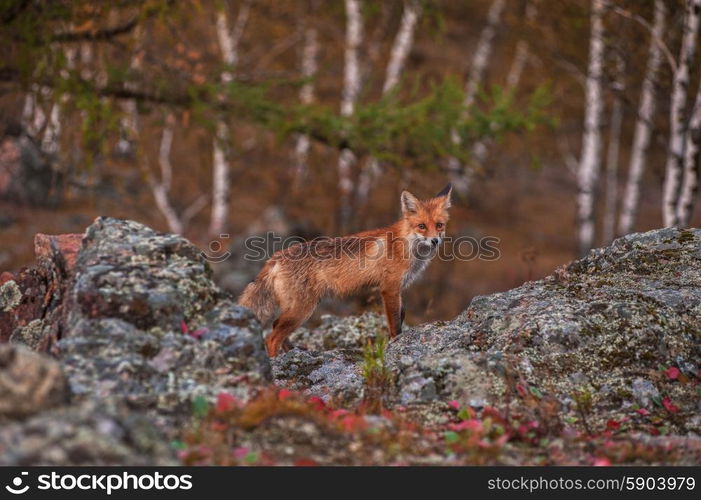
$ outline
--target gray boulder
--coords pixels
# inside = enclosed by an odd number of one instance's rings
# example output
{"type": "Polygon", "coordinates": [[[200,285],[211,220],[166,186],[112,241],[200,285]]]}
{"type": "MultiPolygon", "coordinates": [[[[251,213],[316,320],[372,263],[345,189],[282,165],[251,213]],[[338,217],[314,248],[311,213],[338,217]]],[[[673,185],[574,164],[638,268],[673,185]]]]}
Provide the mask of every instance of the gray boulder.
{"type": "Polygon", "coordinates": [[[147,418],[124,405],[111,401],[87,400],[80,404],[58,408],[38,414],[24,421],[3,425],[0,429],[0,466],[29,466],[42,465],[63,466],[70,465],[155,466],[178,465],[177,461],[167,442],[147,418]]]}
{"type": "Polygon", "coordinates": [[[0,348],[0,420],[9,419],[21,419],[48,409],[62,405],[68,401],[69,391],[65,376],[59,363],[50,357],[34,352],[21,345],[3,344],[0,348]]]}
{"type": "Polygon", "coordinates": [[[252,386],[270,380],[270,366],[264,347],[260,325],[250,312],[237,306],[214,283],[207,263],[197,248],[185,239],[176,235],[159,233],[139,223],[99,217],[87,230],[74,270],[74,280],[68,290],[62,339],[58,346],[72,392],[80,398],[124,397],[132,406],[150,413],[167,433],[174,432],[183,418],[187,418],[193,402],[199,395],[211,400],[223,390],[245,397],[252,386]]]}

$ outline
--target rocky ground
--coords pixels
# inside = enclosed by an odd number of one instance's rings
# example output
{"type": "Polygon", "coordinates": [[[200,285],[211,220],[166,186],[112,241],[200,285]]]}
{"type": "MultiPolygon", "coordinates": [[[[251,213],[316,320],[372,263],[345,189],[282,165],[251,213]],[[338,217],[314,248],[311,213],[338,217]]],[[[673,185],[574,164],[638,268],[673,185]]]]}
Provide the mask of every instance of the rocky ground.
{"type": "Polygon", "coordinates": [[[627,236],[555,271],[550,277],[501,293],[476,298],[456,319],[409,328],[393,342],[384,341],[384,319],[372,313],[344,318],[325,317],[318,328],[298,330],[292,337],[294,348],[270,362],[265,354],[259,322],[213,282],[210,268],[198,249],[179,236],[158,233],[136,222],[99,218],[82,235],[36,236],[36,266],[0,277],[0,464],[499,464],[697,464],[701,463],[701,230],[665,229],[627,236]]]}

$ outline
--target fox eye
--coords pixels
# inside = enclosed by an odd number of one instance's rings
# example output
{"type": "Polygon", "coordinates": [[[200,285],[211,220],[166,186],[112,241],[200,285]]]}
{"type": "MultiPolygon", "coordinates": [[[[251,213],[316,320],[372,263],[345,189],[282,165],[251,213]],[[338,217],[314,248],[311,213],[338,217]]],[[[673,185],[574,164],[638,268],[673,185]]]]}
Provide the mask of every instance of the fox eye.
{"type": "Polygon", "coordinates": [[[422,230],[424,230],[428,227],[425,224],[421,223],[419,225],[418,223],[418,228],[422,230]]]}
{"type": "Polygon", "coordinates": [[[437,230],[438,229],[442,229],[444,226],[444,224],[440,222],[439,221],[436,225],[437,230]]]}

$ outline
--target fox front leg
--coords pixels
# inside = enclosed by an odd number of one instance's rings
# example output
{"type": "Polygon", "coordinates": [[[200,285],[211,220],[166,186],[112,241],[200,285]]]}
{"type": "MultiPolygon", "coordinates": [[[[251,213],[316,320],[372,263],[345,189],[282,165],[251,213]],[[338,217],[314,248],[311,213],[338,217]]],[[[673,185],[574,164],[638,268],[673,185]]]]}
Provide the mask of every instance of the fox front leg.
{"type": "Polygon", "coordinates": [[[382,296],[386,315],[390,338],[394,338],[401,333],[403,318],[403,308],[401,302],[401,296],[399,290],[399,286],[395,289],[387,289],[382,291],[382,296]]]}

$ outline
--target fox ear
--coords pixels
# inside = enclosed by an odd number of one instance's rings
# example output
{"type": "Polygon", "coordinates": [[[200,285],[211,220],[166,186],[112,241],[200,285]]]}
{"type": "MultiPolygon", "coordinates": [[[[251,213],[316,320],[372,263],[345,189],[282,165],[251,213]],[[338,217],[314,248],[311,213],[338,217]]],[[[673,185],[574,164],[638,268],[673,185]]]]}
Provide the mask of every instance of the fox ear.
{"type": "Polygon", "coordinates": [[[445,197],[444,206],[444,208],[450,208],[451,204],[451,202],[452,184],[450,183],[442,189],[436,196],[437,198],[441,197],[445,197]]]}
{"type": "Polygon", "coordinates": [[[405,190],[401,194],[401,208],[403,214],[415,213],[418,209],[419,204],[419,200],[412,194],[409,191],[405,190]]]}

